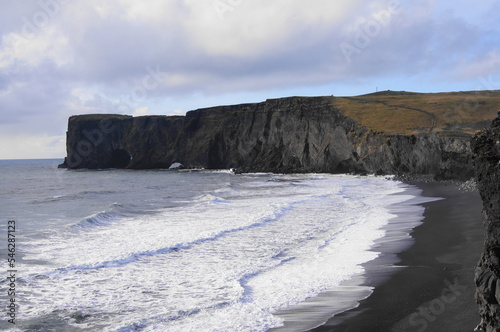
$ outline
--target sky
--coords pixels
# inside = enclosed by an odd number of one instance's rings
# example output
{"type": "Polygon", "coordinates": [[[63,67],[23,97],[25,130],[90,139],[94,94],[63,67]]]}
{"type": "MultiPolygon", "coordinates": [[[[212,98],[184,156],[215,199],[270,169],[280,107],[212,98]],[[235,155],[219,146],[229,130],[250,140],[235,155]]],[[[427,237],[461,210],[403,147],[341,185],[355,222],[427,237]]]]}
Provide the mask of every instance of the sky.
{"type": "Polygon", "coordinates": [[[20,1],[0,0],[0,159],[64,158],[65,154],[65,136],[68,118],[72,115],[95,113],[179,115],[191,110],[205,107],[263,101],[269,98],[328,95],[343,96],[358,95],[383,90],[400,90],[420,92],[437,92],[500,89],[500,53],[499,0],[439,0],[144,0],[26,0],[20,1]]]}

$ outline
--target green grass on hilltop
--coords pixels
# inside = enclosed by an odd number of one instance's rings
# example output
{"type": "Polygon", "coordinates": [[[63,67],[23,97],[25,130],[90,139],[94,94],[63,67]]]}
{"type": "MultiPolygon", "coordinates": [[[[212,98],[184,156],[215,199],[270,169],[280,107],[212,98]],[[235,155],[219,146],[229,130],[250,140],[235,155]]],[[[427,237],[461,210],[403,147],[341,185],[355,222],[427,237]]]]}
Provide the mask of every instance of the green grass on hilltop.
{"type": "Polygon", "coordinates": [[[490,122],[495,118],[500,110],[500,90],[490,91],[452,92],[446,93],[418,93],[395,91],[386,91],[353,97],[339,97],[333,98],[333,104],[345,115],[374,130],[394,134],[413,134],[423,132],[439,132],[443,134],[460,133],[472,134],[484,128],[489,127],[490,122]]]}

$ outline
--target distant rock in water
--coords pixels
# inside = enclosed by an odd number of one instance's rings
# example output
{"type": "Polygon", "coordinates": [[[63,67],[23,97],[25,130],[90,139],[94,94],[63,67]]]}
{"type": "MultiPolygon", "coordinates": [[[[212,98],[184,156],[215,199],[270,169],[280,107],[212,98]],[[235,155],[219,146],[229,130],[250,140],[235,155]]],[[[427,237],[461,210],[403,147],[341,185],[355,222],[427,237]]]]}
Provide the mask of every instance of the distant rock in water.
{"type": "MultiPolygon", "coordinates": [[[[275,172],[279,173],[304,172],[399,174],[430,174],[443,179],[470,179],[473,175],[470,141],[472,134],[455,131],[441,132],[433,131],[436,121],[432,118],[432,126],[411,134],[389,133],[368,127],[341,112],[340,101],[358,105],[359,99],[324,97],[291,97],[269,100],[259,103],[215,107],[190,111],[184,116],[150,116],[134,117],[122,115],[88,115],[72,116],[69,120],[67,136],[67,156],[62,167],[75,168],[126,168],[135,169],[168,168],[176,161],[186,168],[226,169],[232,168],[239,172],[275,172]]],[[[400,106],[395,107],[384,102],[389,111],[429,118],[429,113],[400,106]]]]}
{"type": "Polygon", "coordinates": [[[486,231],[485,250],[475,270],[476,294],[476,299],[479,305],[479,313],[482,320],[477,331],[500,331],[500,112],[499,117],[493,122],[491,129],[483,131],[474,137],[472,145],[475,158],[474,162],[478,187],[483,201],[484,224],[486,231]]]}

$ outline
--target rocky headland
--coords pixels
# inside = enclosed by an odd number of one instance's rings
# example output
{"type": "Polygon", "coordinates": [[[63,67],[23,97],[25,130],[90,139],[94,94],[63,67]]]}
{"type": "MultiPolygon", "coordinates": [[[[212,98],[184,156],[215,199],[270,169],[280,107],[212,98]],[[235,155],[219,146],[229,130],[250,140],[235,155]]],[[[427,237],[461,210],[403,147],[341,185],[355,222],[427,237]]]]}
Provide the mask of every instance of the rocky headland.
{"type": "Polygon", "coordinates": [[[470,179],[473,175],[470,140],[476,127],[484,126],[490,113],[468,122],[458,116],[463,95],[439,104],[436,100],[436,94],[419,94],[403,92],[384,92],[356,97],[293,97],[268,100],[260,103],[213,107],[187,112],[186,116],[150,116],[134,117],[123,115],[96,114],[73,116],[69,119],[67,138],[67,156],[62,167],[75,168],[121,168],[138,169],[167,168],[175,162],[186,168],[226,169],[231,168],[241,172],[275,172],[280,173],[307,172],[398,174],[429,174],[440,179],[470,179]],[[416,106],[416,101],[426,104],[416,106]]]}

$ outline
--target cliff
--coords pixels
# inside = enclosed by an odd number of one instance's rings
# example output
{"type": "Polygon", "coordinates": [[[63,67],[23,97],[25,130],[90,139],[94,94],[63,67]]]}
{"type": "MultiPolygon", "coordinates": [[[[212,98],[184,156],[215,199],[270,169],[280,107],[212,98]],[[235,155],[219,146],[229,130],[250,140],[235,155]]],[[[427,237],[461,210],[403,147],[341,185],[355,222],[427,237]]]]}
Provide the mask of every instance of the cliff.
{"type": "Polygon", "coordinates": [[[483,131],[476,135],[471,143],[475,157],[474,163],[476,171],[476,178],[483,202],[484,226],[486,230],[485,250],[475,270],[476,294],[476,299],[479,305],[479,312],[482,320],[477,330],[491,332],[500,330],[500,112],[499,117],[491,124],[491,129],[483,131]]]}
{"type": "MultiPolygon", "coordinates": [[[[431,126],[401,133],[388,130],[381,130],[370,124],[366,125],[355,119],[359,112],[349,117],[347,110],[355,110],[353,103],[362,105],[365,113],[370,110],[367,99],[357,98],[310,97],[291,97],[279,99],[267,100],[261,103],[214,107],[192,111],[183,116],[155,116],[135,117],[120,115],[88,115],[72,116],[69,120],[67,136],[67,155],[63,167],[76,168],[128,168],[133,169],[166,168],[177,161],[187,168],[225,169],[234,168],[244,172],[312,172],[402,174],[412,173],[433,175],[439,178],[470,179],[473,175],[471,153],[469,141],[472,135],[465,131],[441,131],[436,129],[434,118],[431,126]]],[[[386,93],[378,96],[366,96],[375,104],[388,106],[390,110],[429,117],[414,107],[395,106],[375,98],[387,98],[386,93]]],[[[412,117],[408,122],[415,123],[412,117]]]]}

